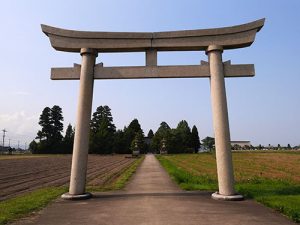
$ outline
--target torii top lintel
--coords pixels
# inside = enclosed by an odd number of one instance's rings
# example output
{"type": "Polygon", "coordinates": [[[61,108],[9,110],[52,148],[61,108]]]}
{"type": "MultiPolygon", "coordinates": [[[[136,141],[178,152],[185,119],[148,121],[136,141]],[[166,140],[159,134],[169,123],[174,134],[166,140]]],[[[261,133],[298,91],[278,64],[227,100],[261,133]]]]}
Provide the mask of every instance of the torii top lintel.
{"type": "Polygon", "coordinates": [[[230,49],[248,47],[254,42],[256,34],[264,25],[265,19],[261,19],[249,23],[230,27],[207,29],[189,30],[162,32],[98,32],[84,31],[66,30],[45,25],[41,25],[43,32],[50,38],[51,44],[56,50],[70,52],[80,52],[81,48],[89,48],[97,50],[99,52],[133,52],[144,51],[152,49],[160,51],[179,51],[202,50],[206,50],[209,45],[219,45],[223,47],[223,49],[230,49]]]}

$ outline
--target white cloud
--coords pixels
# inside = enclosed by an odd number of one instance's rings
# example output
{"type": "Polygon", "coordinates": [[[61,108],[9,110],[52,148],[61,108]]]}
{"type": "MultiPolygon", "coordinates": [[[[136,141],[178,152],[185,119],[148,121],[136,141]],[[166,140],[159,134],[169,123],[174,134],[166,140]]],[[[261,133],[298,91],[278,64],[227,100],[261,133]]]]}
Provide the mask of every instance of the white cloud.
{"type": "Polygon", "coordinates": [[[38,120],[39,117],[36,115],[30,115],[24,111],[18,111],[20,112],[15,112],[11,114],[0,114],[0,128],[1,130],[5,128],[8,132],[6,133],[7,137],[13,140],[27,141],[28,142],[32,140],[34,138],[37,131],[39,129],[38,120]]]}

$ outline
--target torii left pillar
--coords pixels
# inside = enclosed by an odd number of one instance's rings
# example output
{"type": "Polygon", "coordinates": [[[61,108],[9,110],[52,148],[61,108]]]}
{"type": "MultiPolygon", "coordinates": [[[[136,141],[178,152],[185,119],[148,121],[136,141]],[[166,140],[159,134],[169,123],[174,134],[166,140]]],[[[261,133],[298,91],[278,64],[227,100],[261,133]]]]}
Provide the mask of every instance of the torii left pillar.
{"type": "Polygon", "coordinates": [[[73,151],[71,173],[69,192],[62,195],[62,198],[67,199],[85,199],[93,196],[89,193],[85,192],[86,178],[88,155],[89,140],[90,124],[92,105],[94,80],[94,69],[96,58],[98,54],[96,50],[87,48],[82,48],[80,52],[82,58],[82,62],[80,76],[80,85],[79,92],[77,113],[74,144],[73,151]]]}

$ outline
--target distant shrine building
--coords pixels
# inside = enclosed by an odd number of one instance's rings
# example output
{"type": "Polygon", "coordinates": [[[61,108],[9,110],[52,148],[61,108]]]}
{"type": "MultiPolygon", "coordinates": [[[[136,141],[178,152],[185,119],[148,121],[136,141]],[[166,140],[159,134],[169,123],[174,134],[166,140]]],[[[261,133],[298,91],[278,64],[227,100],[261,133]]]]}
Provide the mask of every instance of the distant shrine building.
{"type": "Polygon", "coordinates": [[[217,167],[218,183],[219,190],[211,196],[215,199],[230,200],[243,199],[241,195],[237,194],[234,188],[234,180],[227,103],[225,84],[225,78],[253,77],[255,73],[254,64],[233,64],[229,61],[223,62],[222,57],[223,52],[228,50],[247,47],[254,42],[256,35],[264,25],[265,19],[261,19],[256,21],[236,26],[211,29],[187,30],[163,32],[97,32],[68,30],[42,25],[42,30],[48,37],[53,48],[59,51],[79,53],[82,57],[81,65],[76,64],[72,67],[66,68],[51,68],[51,80],[80,80],[77,114],[69,192],[61,196],[66,199],[84,199],[93,196],[85,191],[89,138],[94,81],[96,79],[133,79],[156,78],[209,78],[211,96],[217,167]],[[157,66],[157,53],[161,51],[205,51],[209,61],[202,61],[196,65],[157,66]],[[99,54],[109,52],[145,52],[145,66],[113,67],[106,67],[102,63],[96,64],[96,59],[99,54]]]}

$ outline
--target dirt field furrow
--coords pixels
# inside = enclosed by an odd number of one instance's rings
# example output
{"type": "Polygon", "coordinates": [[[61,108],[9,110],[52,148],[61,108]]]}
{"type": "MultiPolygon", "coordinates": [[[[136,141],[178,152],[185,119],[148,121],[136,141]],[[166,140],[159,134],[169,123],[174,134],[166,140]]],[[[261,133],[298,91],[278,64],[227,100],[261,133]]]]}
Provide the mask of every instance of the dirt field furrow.
{"type": "Polygon", "coordinates": [[[110,170],[108,174],[107,171],[108,173],[108,169],[107,169],[101,173],[100,173],[96,176],[92,178],[88,178],[88,185],[94,186],[101,185],[105,184],[109,178],[108,175],[111,177],[116,171],[120,171],[120,168],[124,168],[130,165],[134,161],[125,161],[127,162],[120,163],[109,169],[110,170]]]}
{"type": "MultiPolygon", "coordinates": [[[[100,167],[98,168],[93,169],[93,171],[91,170],[89,171],[88,169],[87,181],[91,180],[100,175],[108,173],[108,172],[117,167],[120,167],[120,165],[122,165],[126,162],[131,162],[126,159],[123,159],[125,160],[110,163],[109,165],[100,167]]],[[[123,166],[121,167],[122,169],[123,167],[123,166]]]]}
{"type": "MultiPolygon", "coordinates": [[[[0,159],[0,201],[28,192],[44,187],[69,185],[71,162],[71,155],[59,156],[54,156],[31,157],[23,158],[13,157],[9,159],[0,159]]],[[[88,162],[87,177],[88,185],[102,185],[114,179],[121,173],[121,171],[135,161],[135,159],[122,155],[111,155],[107,156],[95,155],[89,155],[88,162]]]]}

